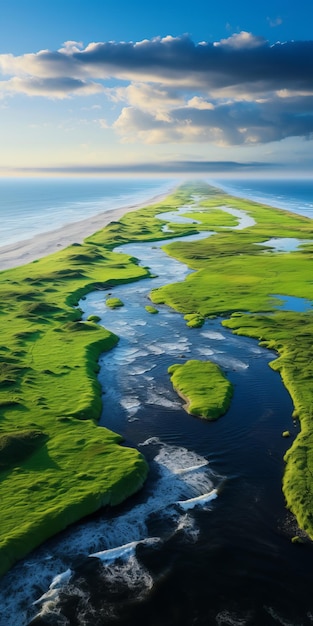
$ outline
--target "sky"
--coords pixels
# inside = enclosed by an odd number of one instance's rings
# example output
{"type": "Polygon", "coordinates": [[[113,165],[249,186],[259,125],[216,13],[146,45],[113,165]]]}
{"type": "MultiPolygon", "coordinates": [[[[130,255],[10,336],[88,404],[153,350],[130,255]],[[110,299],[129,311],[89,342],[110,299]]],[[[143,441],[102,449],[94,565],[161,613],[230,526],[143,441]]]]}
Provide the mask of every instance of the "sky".
{"type": "Polygon", "coordinates": [[[311,175],[313,167],[313,0],[264,0],[260,3],[243,0],[161,0],[144,3],[140,0],[55,0],[49,3],[38,0],[2,0],[0,15],[0,175],[77,174],[152,174],[201,172],[219,174],[262,173],[311,175]]]}

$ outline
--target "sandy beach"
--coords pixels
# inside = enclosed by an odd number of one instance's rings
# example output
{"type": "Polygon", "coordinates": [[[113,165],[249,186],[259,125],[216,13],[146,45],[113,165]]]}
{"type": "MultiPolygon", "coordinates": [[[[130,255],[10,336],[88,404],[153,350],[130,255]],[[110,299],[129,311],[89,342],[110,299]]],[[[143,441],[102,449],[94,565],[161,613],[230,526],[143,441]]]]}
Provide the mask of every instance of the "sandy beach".
{"type": "Polygon", "coordinates": [[[109,210],[83,220],[68,224],[54,230],[41,233],[29,239],[23,240],[4,246],[0,247],[0,271],[26,264],[30,262],[53,253],[74,243],[82,243],[84,239],[99,230],[103,228],[111,222],[116,221],[127,213],[163,200],[171,191],[172,191],[170,188],[167,192],[156,196],[143,203],[121,207],[116,209],[109,210]]]}

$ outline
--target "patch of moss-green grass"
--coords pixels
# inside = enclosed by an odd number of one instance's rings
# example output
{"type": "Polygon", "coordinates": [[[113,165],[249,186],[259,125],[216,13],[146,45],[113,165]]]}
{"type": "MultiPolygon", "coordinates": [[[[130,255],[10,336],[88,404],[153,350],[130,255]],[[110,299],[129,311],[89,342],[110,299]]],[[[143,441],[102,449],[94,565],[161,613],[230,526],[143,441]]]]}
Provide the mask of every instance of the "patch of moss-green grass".
{"type": "Polygon", "coordinates": [[[88,316],[87,321],[96,323],[100,321],[102,319],[97,315],[93,315],[95,314],[88,316]]]}
{"type": "Polygon", "coordinates": [[[146,305],[145,308],[146,311],[151,314],[157,314],[159,313],[158,309],[150,305],[146,305]]]}
{"type": "Polygon", "coordinates": [[[232,384],[227,380],[219,366],[209,361],[204,361],[190,360],[183,364],[176,364],[169,367],[168,371],[171,376],[171,381],[175,390],[187,403],[183,406],[189,414],[210,420],[214,420],[226,413],[230,404],[233,391],[232,384]]]}
{"type": "Polygon", "coordinates": [[[193,328],[198,328],[203,326],[205,319],[202,315],[200,315],[197,313],[190,313],[192,314],[187,314],[183,317],[186,321],[187,326],[193,328]]]}
{"type": "Polygon", "coordinates": [[[176,242],[165,246],[165,251],[195,270],[183,282],[165,286],[151,291],[150,298],[156,304],[167,304],[183,314],[211,317],[233,315],[223,323],[238,334],[254,337],[264,346],[276,351],[280,357],[270,364],[272,368],[279,372],[292,397],[295,407],[294,415],[300,419],[302,429],[284,458],[286,462],[283,484],[287,505],[296,516],[298,523],[313,539],[313,374],[311,358],[313,343],[313,311],[304,313],[277,311],[278,299],[273,294],[303,298],[313,301],[312,260],[313,227],[311,219],[251,201],[233,197],[211,187],[206,190],[202,186],[202,197],[198,201],[201,211],[196,217],[205,224],[206,218],[201,216],[202,211],[215,211],[225,206],[242,210],[255,220],[255,224],[241,230],[214,228],[216,234],[200,241],[188,242],[176,242]],[[279,253],[267,246],[265,242],[272,238],[296,238],[305,241],[296,252],[279,253]]]}
{"type": "Polygon", "coordinates": [[[220,209],[211,208],[211,211],[197,211],[187,212],[182,215],[200,222],[200,226],[198,225],[199,230],[222,230],[228,227],[235,227],[238,223],[238,219],[234,216],[220,209]]]}
{"type": "Polygon", "coordinates": [[[111,297],[113,298],[107,298],[105,303],[108,307],[113,309],[123,307],[124,305],[124,303],[120,299],[116,297],[111,297]]]}

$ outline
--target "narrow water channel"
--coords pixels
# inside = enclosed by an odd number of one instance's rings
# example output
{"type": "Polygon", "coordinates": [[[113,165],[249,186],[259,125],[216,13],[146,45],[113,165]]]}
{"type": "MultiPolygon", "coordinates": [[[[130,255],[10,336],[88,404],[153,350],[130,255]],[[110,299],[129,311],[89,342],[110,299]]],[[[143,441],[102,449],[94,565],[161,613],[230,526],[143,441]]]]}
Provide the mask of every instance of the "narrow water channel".
{"type": "MultiPolygon", "coordinates": [[[[85,318],[94,313],[101,318],[101,324],[121,337],[117,347],[102,356],[99,376],[103,391],[103,408],[101,424],[123,435],[125,444],[138,447],[150,462],[150,475],[142,492],[113,512],[101,512],[48,542],[6,577],[7,591],[12,594],[15,586],[29,584],[36,604],[18,607],[26,620],[22,623],[90,626],[147,624],[153,626],[299,625],[313,624],[311,544],[296,545],[290,542],[297,529],[292,516],[286,511],[281,490],[284,454],[291,441],[281,437],[282,431],[289,430],[296,437],[297,426],[292,420],[292,402],[278,375],[267,365],[276,355],[263,349],[252,339],[234,336],[222,326],[220,319],[208,320],[200,330],[187,328],[182,316],[165,306],[158,306],[159,313],[154,316],[145,310],[151,289],[163,284],[183,279],[189,270],[160,250],[164,242],[122,246],[117,249],[139,259],[158,277],[115,287],[111,293],[123,301],[124,307],[112,310],[104,304],[108,292],[97,290],[80,303],[85,318]],[[183,402],[172,389],[167,371],[168,366],[191,358],[219,363],[235,387],[230,411],[213,423],[187,415],[182,406],[183,402]]],[[[5,618],[7,626],[19,623],[5,618]]]]}

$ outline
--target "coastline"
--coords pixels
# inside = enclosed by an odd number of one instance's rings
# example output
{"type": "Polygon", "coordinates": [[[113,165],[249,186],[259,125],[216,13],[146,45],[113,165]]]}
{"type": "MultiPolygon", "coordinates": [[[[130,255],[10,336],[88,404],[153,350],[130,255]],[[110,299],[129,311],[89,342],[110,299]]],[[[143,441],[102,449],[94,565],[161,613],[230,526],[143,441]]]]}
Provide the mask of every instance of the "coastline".
{"type": "Polygon", "coordinates": [[[31,238],[20,240],[10,244],[0,247],[0,271],[9,269],[26,264],[38,259],[59,251],[74,243],[82,243],[85,238],[92,235],[106,226],[113,221],[117,221],[127,213],[135,211],[162,201],[175,190],[171,186],[168,190],[141,203],[123,206],[112,210],[104,211],[89,218],[75,222],[66,224],[56,229],[38,234],[31,238]]]}

